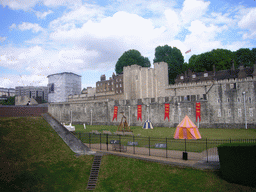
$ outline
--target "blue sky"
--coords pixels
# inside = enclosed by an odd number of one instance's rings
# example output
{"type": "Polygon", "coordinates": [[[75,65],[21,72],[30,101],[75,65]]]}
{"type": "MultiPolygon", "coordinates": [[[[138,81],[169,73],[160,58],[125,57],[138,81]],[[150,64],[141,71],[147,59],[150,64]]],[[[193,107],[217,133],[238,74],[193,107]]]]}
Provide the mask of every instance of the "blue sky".
{"type": "Polygon", "coordinates": [[[64,72],[73,72],[82,76],[82,88],[89,86],[95,87],[95,83],[100,79],[100,75],[105,74],[108,79],[114,71],[115,65],[119,57],[126,51],[130,49],[136,49],[144,56],[149,58],[153,68],[154,51],[157,46],[169,45],[180,49],[186,62],[194,54],[198,54],[220,48],[228,49],[233,51],[243,48],[256,48],[256,1],[252,0],[241,1],[237,0],[179,0],[175,1],[165,0],[154,0],[150,1],[142,0],[110,0],[106,1],[62,0],[0,0],[0,87],[13,88],[17,86],[47,86],[47,75],[64,72]],[[191,48],[191,53],[184,53],[191,48]]]}

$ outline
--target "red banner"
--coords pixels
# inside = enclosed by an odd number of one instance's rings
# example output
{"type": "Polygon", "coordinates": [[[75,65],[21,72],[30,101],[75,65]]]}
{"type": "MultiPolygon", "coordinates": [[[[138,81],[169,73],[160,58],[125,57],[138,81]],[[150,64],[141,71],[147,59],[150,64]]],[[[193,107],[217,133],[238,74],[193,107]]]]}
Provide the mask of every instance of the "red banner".
{"type": "Polygon", "coordinates": [[[137,105],[137,120],[141,119],[142,122],[142,105],[137,105]]]}
{"type": "Polygon", "coordinates": [[[169,104],[165,104],[165,115],[164,120],[165,120],[167,116],[168,120],[169,122],[169,104]]]}
{"type": "Polygon", "coordinates": [[[197,102],[196,105],[196,122],[198,121],[198,117],[200,122],[201,120],[201,111],[200,113],[201,107],[199,102],[197,102]]]}
{"type": "Polygon", "coordinates": [[[112,121],[115,119],[117,120],[117,118],[118,106],[114,106],[114,113],[112,121]]]}

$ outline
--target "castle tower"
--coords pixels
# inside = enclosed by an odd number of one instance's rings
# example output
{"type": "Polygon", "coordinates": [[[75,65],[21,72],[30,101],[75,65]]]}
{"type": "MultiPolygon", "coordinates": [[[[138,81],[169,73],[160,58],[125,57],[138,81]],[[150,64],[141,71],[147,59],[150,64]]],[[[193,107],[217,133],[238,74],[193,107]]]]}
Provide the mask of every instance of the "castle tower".
{"type": "Polygon", "coordinates": [[[165,90],[168,85],[168,67],[167,63],[161,62],[160,63],[156,63],[154,64],[154,68],[143,67],[136,65],[128,66],[124,67],[123,73],[124,89],[124,98],[127,99],[134,99],[149,98],[164,97],[165,95],[165,90]]]}

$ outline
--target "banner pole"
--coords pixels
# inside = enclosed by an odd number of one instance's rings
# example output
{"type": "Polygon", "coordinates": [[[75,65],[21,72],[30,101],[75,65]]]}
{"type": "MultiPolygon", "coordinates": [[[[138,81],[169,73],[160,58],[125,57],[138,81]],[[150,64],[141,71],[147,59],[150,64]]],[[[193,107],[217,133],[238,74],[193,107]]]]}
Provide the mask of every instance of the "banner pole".
{"type": "Polygon", "coordinates": [[[198,118],[198,129],[199,127],[199,116],[198,118]]]}

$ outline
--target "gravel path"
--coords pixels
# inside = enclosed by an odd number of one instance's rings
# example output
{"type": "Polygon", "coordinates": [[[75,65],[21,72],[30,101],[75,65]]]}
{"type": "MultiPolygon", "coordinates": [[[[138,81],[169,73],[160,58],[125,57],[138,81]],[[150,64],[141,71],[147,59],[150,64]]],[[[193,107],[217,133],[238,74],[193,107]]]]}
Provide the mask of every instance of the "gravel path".
{"type": "MultiPolygon", "coordinates": [[[[127,146],[127,150],[126,152],[122,151],[122,153],[137,155],[149,156],[149,152],[150,154],[150,156],[152,156],[166,158],[166,154],[169,160],[169,158],[176,159],[182,159],[183,157],[183,151],[169,150],[166,151],[165,149],[154,149],[150,148],[150,151],[149,150],[149,148],[141,147],[139,147],[127,146]]],[[[191,152],[187,152],[188,154],[188,159],[191,160],[203,161],[207,161],[207,152],[208,150],[208,161],[212,161],[217,162],[219,161],[218,155],[217,148],[211,148],[206,151],[200,152],[202,153],[191,152]]],[[[107,145],[105,144],[100,144],[91,144],[91,148],[94,150],[107,151],[107,145]]],[[[120,151],[115,151],[113,150],[113,146],[110,143],[108,146],[108,152],[118,152],[120,153],[120,151]]],[[[85,143],[88,147],[89,147],[89,144],[85,143]]]]}

